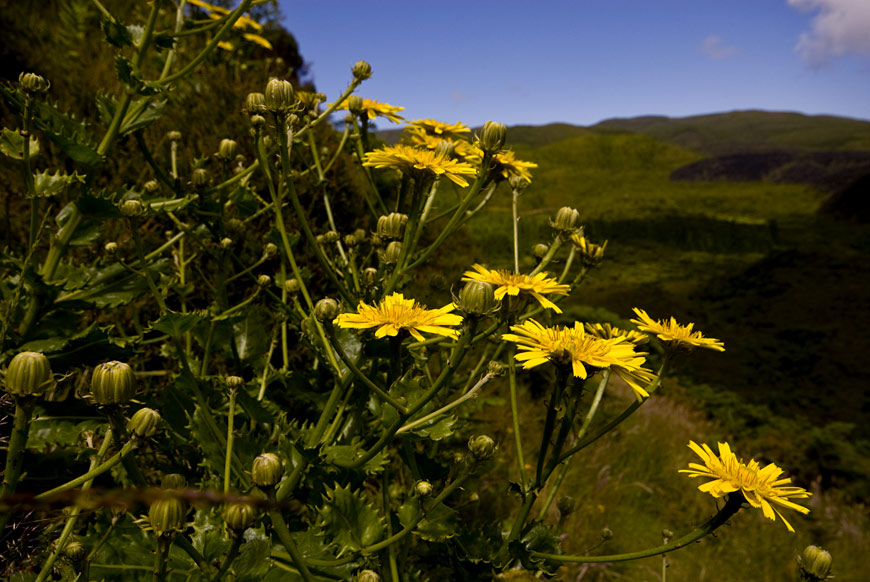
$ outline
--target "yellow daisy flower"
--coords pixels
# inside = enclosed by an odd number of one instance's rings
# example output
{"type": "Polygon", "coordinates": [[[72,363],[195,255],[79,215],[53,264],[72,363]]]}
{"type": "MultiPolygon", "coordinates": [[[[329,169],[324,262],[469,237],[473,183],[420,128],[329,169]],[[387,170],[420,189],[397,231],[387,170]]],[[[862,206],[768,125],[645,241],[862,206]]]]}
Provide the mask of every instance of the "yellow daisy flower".
{"type": "Polygon", "coordinates": [[[501,339],[516,342],[520,351],[515,357],[517,361],[523,362],[523,368],[528,369],[549,361],[564,364],[571,363],[573,375],[583,379],[587,378],[587,371],[584,365],[600,368],[610,368],[628,383],[639,400],[650,395],[639,383],[648,382],[656,377],[650,372],[642,368],[644,361],[643,355],[636,352],[634,344],[624,338],[601,339],[586,334],[581,323],[575,322],[573,327],[558,326],[549,328],[531,319],[510,328],[513,333],[503,334],[501,339]]]}
{"type": "Polygon", "coordinates": [[[578,253],[584,265],[591,267],[596,266],[602,262],[607,243],[607,240],[601,245],[597,245],[592,243],[581,234],[573,234],[570,239],[578,253]]]}
{"type": "Polygon", "coordinates": [[[650,340],[647,335],[634,330],[625,330],[615,327],[608,323],[585,323],[584,328],[587,333],[600,339],[624,338],[638,346],[646,343],[650,340]]]}
{"type": "Polygon", "coordinates": [[[380,149],[365,154],[365,159],[363,165],[379,168],[393,168],[413,175],[421,172],[445,177],[462,187],[469,186],[465,177],[473,177],[477,171],[469,164],[451,159],[442,154],[405,145],[400,144],[393,146],[386,146],[380,149]]]}
{"type": "Polygon", "coordinates": [[[701,332],[693,330],[693,323],[683,326],[679,325],[673,317],[667,322],[663,320],[653,320],[645,311],[638,308],[632,309],[640,319],[629,320],[641,330],[656,335],[663,341],[674,342],[681,346],[688,347],[701,347],[724,352],[724,343],[716,338],[704,338],[701,332]]]}
{"type": "Polygon", "coordinates": [[[478,264],[472,266],[473,271],[466,271],[461,281],[481,281],[490,283],[496,286],[495,293],[496,299],[501,300],[506,295],[517,296],[521,293],[526,293],[533,296],[543,307],[551,309],[558,313],[562,313],[560,308],[546,298],[543,294],[550,294],[567,295],[570,290],[570,285],[558,283],[557,279],[547,276],[543,273],[539,273],[533,276],[513,273],[506,270],[488,269],[478,264]]]}
{"type": "MultiPolygon", "coordinates": [[[[400,123],[406,119],[397,113],[406,107],[395,106],[385,103],[381,103],[376,100],[362,98],[362,109],[367,115],[368,119],[374,119],[379,116],[384,117],[389,121],[393,123],[400,123]]],[[[343,110],[349,110],[347,99],[336,109],[343,110]]]]}
{"type": "Polygon", "coordinates": [[[454,308],[454,304],[449,304],[439,309],[429,310],[412,299],[405,299],[401,293],[393,293],[374,307],[360,301],[356,314],[341,314],[333,322],[343,328],[365,329],[376,328],[375,335],[378,339],[387,336],[396,336],[400,330],[406,330],[418,341],[425,340],[420,331],[457,339],[459,333],[449,327],[462,324],[462,316],[450,313],[454,308]]]}
{"type": "Polygon", "coordinates": [[[431,119],[413,120],[407,129],[410,131],[419,130],[427,134],[446,139],[463,138],[462,134],[470,133],[471,129],[460,122],[449,124],[431,119]]]}
{"type": "MultiPolygon", "coordinates": [[[[515,176],[523,179],[528,182],[532,182],[532,177],[529,170],[538,167],[537,163],[523,161],[516,158],[514,152],[510,150],[504,150],[493,155],[492,166],[496,177],[507,180],[515,176]]],[[[482,152],[479,147],[474,146],[473,150],[466,156],[466,161],[473,164],[480,164],[482,161],[482,152]]]]}
{"type": "Polygon", "coordinates": [[[785,486],[791,482],[791,478],[780,478],[783,471],[773,463],[762,467],[753,459],[746,465],[732,453],[728,444],[724,442],[718,443],[719,455],[715,455],[708,445],[700,446],[691,440],[688,446],[702,459],[704,464],[689,463],[689,469],[682,469],[678,471],[687,474],[690,478],[703,477],[714,479],[699,486],[699,490],[710,494],[715,498],[721,498],[738,490],[752,507],[761,508],[765,517],[774,521],[778,514],[790,532],[794,532],[793,527],[772,504],[791,509],[807,514],[809,509],[793,503],[790,499],[799,499],[811,497],[811,493],[800,487],[785,486]]]}

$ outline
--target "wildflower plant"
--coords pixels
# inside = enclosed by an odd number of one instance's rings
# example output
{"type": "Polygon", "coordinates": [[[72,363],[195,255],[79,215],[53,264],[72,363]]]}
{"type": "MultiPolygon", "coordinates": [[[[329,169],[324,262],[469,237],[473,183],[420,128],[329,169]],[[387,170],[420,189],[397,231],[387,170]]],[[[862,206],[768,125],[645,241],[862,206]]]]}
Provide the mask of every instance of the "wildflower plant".
{"type": "Polygon", "coordinates": [[[521,191],[533,181],[533,165],[506,149],[506,127],[490,121],[477,133],[463,124],[421,119],[411,122],[398,146],[375,145],[367,124],[377,117],[400,122],[403,108],[356,96],[373,70],[364,60],[352,65],[346,90],[328,98],[272,77],[238,103],[240,135],[214,136],[214,149],[191,153],[182,132],[161,125],[186,89],[186,83],[236,38],[271,47],[247,0],[230,9],[190,0],[150,3],[142,27],[126,26],[101,5],[100,18],[122,87],[114,97],[99,96],[100,121],[75,119],[53,104],[50,81],[29,72],[0,88],[11,117],[4,120],[0,151],[21,177],[28,219],[23,243],[2,253],[0,367],[15,410],[0,492],[0,532],[34,511],[54,521],[30,571],[22,566],[21,579],[134,580],[414,580],[420,570],[450,563],[458,579],[486,579],[516,567],[549,575],[563,563],[629,560],[668,552],[710,534],[747,503],[771,517],[810,494],[788,483],[778,466],[738,461],[723,442],[717,454],[691,443],[704,464],[689,464],[688,476],[712,478],[699,489],[727,502],[709,521],[668,543],[628,553],[566,554],[546,513],[575,457],[656,395],[671,352],[685,346],[723,351],[723,343],[675,322],[657,322],[637,308],[637,330],[623,330],[598,322],[548,321],[604,257],[605,247],[583,237],[580,212],[566,206],[551,220],[555,232],[530,272],[521,272],[516,228],[513,265],[468,264],[465,271],[442,274],[456,289],[452,298],[420,300],[429,291],[414,282],[420,268],[449,249],[447,242],[501,190],[510,198],[516,224],[521,191]],[[475,495],[494,457],[512,455],[513,505],[490,529],[461,517],[457,509],[475,495]],[[517,366],[555,370],[543,425],[534,439],[521,431],[517,366]],[[513,442],[497,442],[468,423],[472,398],[501,386],[505,377],[513,442]],[[41,437],[58,434],[50,468],[27,443],[35,416],[59,410],[81,422],[39,419],[41,437]],[[599,419],[600,405],[614,375],[630,386],[637,399],[613,419],[599,419]],[[655,373],[645,350],[649,333],[665,343],[665,357],[655,373]],[[336,129],[328,121],[337,109],[349,114],[336,129]]]}

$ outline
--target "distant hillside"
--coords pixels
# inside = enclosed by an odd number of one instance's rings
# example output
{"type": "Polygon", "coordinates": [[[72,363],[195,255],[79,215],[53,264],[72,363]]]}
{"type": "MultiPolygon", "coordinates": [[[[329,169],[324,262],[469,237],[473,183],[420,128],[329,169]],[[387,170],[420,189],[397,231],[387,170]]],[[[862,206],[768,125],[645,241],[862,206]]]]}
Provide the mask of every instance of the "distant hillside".
{"type": "Polygon", "coordinates": [[[833,116],[810,116],[797,113],[748,110],[678,118],[655,116],[628,118],[616,118],[603,121],[589,128],[594,131],[606,133],[621,132],[640,133],[704,153],[718,155],[733,153],[791,149],[796,150],[870,150],[870,122],[833,116]]]}

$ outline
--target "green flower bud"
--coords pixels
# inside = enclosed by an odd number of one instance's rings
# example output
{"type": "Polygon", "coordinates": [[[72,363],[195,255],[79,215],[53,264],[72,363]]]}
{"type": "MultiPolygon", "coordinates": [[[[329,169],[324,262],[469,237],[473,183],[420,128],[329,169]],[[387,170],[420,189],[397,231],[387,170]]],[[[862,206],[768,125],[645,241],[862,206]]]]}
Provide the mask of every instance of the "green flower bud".
{"type": "Polygon", "coordinates": [[[91,393],[96,403],[101,405],[110,404],[125,404],[136,394],[136,381],[134,373],[128,364],[117,361],[111,361],[97,365],[94,369],[91,378],[91,393]]]}
{"type": "Polygon", "coordinates": [[[344,237],[344,242],[347,247],[352,248],[356,247],[359,243],[359,241],[354,234],[349,234],[344,237]]]}
{"type": "Polygon", "coordinates": [[[300,290],[300,285],[297,279],[292,278],[290,279],[286,279],[283,285],[286,292],[290,294],[297,294],[300,290]]]}
{"type": "Polygon", "coordinates": [[[226,506],[223,514],[223,518],[226,525],[231,531],[238,534],[243,532],[254,524],[258,516],[257,510],[251,503],[233,503],[226,506]]]}
{"type": "Polygon", "coordinates": [[[475,437],[470,438],[468,442],[468,448],[476,461],[484,461],[492,457],[496,449],[496,443],[492,438],[486,435],[480,435],[475,437]]]}
{"type": "Polygon", "coordinates": [[[324,234],[324,239],[327,244],[334,244],[340,240],[340,236],[338,232],[334,231],[329,231],[324,234]]]}
{"type": "Polygon", "coordinates": [[[603,260],[607,242],[606,240],[602,245],[593,244],[584,236],[575,234],[571,236],[571,240],[583,264],[588,267],[597,267],[603,260]]]}
{"type": "Polygon", "coordinates": [[[355,79],[363,81],[371,77],[372,73],[372,68],[370,64],[363,60],[359,60],[352,68],[352,73],[355,79]]]}
{"type": "Polygon", "coordinates": [[[491,313],[498,307],[498,303],[494,295],[494,289],[491,283],[476,281],[470,281],[465,283],[458,296],[454,301],[458,310],[466,315],[474,317],[479,317],[487,315],[491,313]]]}
{"type": "Polygon", "coordinates": [[[180,499],[172,497],[168,497],[163,499],[158,499],[151,504],[148,514],[148,520],[151,527],[157,536],[161,536],[170,535],[184,529],[187,510],[186,503],[180,499]]]}
{"type": "Polygon", "coordinates": [[[381,238],[377,234],[373,234],[370,239],[371,245],[377,248],[383,246],[383,242],[381,238]]]}
{"type": "Polygon", "coordinates": [[[489,361],[487,368],[487,374],[494,376],[500,376],[505,373],[505,369],[504,365],[497,361],[489,361]]]}
{"type": "Polygon", "coordinates": [[[34,73],[26,73],[22,72],[19,76],[19,84],[27,93],[46,93],[50,87],[50,82],[41,76],[34,73]]]}
{"type": "Polygon", "coordinates": [[[388,265],[396,265],[401,255],[403,244],[398,241],[393,241],[388,244],[385,251],[383,253],[383,262],[388,265]]]}
{"type": "Polygon", "coordinates": [[[289,81],[273,78],[268,83],[264,95],[264,103],[267,110],[273,113],[285,113],[293,108],[295,104],[295,98],[293,86],[289,81]]]}
{"type": "Polygon", "coordinates": [[[191,177],[191,182],[195,188],[200,189],[208,185],[209,179],[209,175],[207,170],[203,168],[197,168],[193,170],[191,177]]]}
{"type": "Polygon", "coordinates": [[[264,274],[260,274],[257,279],[257,285],[262,288],[268,287],[271,283],[271,276],[264,274]]]}
{"type": "Polygon", "coordinates": [[[512,189],[520,192],[526,188],[530,183],[527,179],[521,176],[511,176],[508,181],[509,184],[512,189]]]}
{"type": "Polygon", "coordinates": [[[8,366],[5,377],[6,391],[10,394],[17,396],[37,396],[56,387],[49,361],[46,356],[40,353],[27,351],[19,353],[13,357],[8,366]]]}
{"type": "Polygon", "coordinates": [[[378,276],[378,270],[374,268],[366,268],[362,274],[362,285],[367,288],[373,287],[377,284],[378,276]]]}
{"type": "Polygon", "coordinates": [[[77,540],[69,540],[64,546],[62,552],[64,556],[72,562],[75,563],[79,562],[85,558],[88,554],[87,549],[81,541],[77,540]]]}
{"type": "Polygon", "coordinates": [[[237,218],[230,218],[225,221],[224,226],[227,231],[235,235],[245,234],[246,229],[245,222],[237,218]]]}
{"type": "Polygon", "coordinates": [[[666,544],[668,540],[674,536],[674,532],[670,529],[664,528],[661,533],[662,535],[663,541],[664,539],[666,544]]]}
{"type": "Polygon", "coordinates": [[[281,460],[275,453],[264,453],[259,456],[253,461],[252,470],[252,480],[254,484],[260,487],[269,488],[273,487],[279,483],[284,472],[281,460]]]}
{"type": "Polygon", "coordinates": [[[445,140],[441,140],[438,144],[435,149],[435,153],[448,158],[453,156],[455,152],[455,146],[452,142],[445,140]]]}
{"type": "Polygon", "coordinates": [[[832,557],[830,553],[818,546],[810,545],[805,548],[802,554],[798,559],[801,580],[807,582],[817,582],[826,579],[830,572],[832,564],[832,557]]]}
{"type": "Polygon", "coordinates": [[[368,239],[367,238],[367,234],[368,234],[365,229],[356,229],[353,233],[353,234],[357,239],[359,242],[363,242],[368,239]]]}
{"type": "Polygon", "coordinates": [[[377,573],[371,570],[366,569],[359,572],[356,577],[356,582],[380,582],[380,578],[377,573]]]}
{"type": "Polygon", "coordinates": [[[320,234],[315,236],[315,240],[318,245],[322,245],[326,243],[326,238],[324,235],[320,234]]]}
{"type": "Polygon", "coordinates": [[[600,535],[603,540],[608,540],[613,538],[614,534],[614,533],[610,528],[606,527],[605,527],[601,530],[600,535]]]}
{"type": "Polygon", "coordinates": [[[266,123],[266,119],[260,115],[252,115],[250,118],[251,126],[256,130],[262,130],[266,123]]]}
{"type": "Polygon", "coordinates": [[[543,259],[543,257],[547,254],[549,250],[549,246],[543,243],[539,243],[533,246],[532,252],[535,257],[539,259],[543,259]]]}
{"type": "Polygon", "coordinates": [[[414,491],[415,495],[419,497],[423,498],[427,497],[431,495],[434,489],[432,484],[428,481],[424,480],[420,480],[415,484],[414,491]]]}
{"type": "Polygon", "coordinates": [[[574,512],[576,506],[576,502],[574,498],[566,495],[559,498],[557,502],[557,508],[561,516],[567,516],[574,512]]]}
{"type": "Polygon", "coordinates": [[[332,322],[339,314],[340,310],[338,302],[331,298],[323,298],[316,303],[314,309],[314,314],[317,319],[323,323],[332,322]]]}
{"type": "Polygon", "coordinates": [[[480,147],[485,153],[495,154],[499,152],[503,149],[506,142],[506,127],[501,123],[490,121],[486,121],[482,127],[480,137],[478,138],[480,147]]]}
{"type": "Polygon", "coordinates": [[[119,246],[118,246],[117,242],[111,241],[104,244],[104,250],[107,254],[112,255],[116,254],[118,250],[119,246]]]}
{"type": "Polygon", "coordinates": [[[238,143],[231,139],[222,139],[219,145],[217,156],[222,159],[228,161],[232,160],[236,155],[238,147],[238,143]]]}
{"type": "Polygon", "coordinates": [[[182,138],[182,134],[178,131],[169,131],[166,135],[166,139],[171,142],[177,142],[181,140],[182,138]]]}
{"type": "Polygon", "coordinates": [[[146,192],[150,193],[154,193],[158,191],[160,187],[159,182],[154,179],[146,181],[143,186],[146,192]]]}
{"type": "Polygon", "coordinates": [[[255,92],[251,92],[246,97],[244,109],[250,116],[258,115],[266,111],[265,101],[265,97],[263,93],[255,92]]]}
{"type": "Polygon", "coordinates": [[[566,206],[559,209],[554,219],[551,223],[551,226],[562,234],[569,235],[577,232],[581,226],[580,222],[581,218],[579,212],[575,209],[566,206]]]}
{"type": "Polygon", "coordinates": [[[160,415],[155,410],[148,408],[142,408],[134,413],[127,425],[128,432],[132,433],[141,438],[146,438],[154,434],[161,419],[160,415]]]}
{"type": "Polygon", "coordinates": [[[183,475],[176,473],[171,473],[163,476],[161,483],[161,487],[164,489],[184,489],[187,485],[186,479],[183,475]]]}
{"type": "Polygon", "coordinates": [[[347,100],[347,106],[348,110],[355,115],[359,116],[364,113],[364,103],[362,98],[356,95],[351,95],[347,100]]]}
{"type": "Polygon", "coordinates": [[[241,388],[245,383],[244,379],[238,376],[227,376],[225,379],[225,385],[228,389],[235,390],[241,388]]]}
{"type": "Polygon", "coordinates": [[[263,253],[265,257],[271,257],[275,255],[278,251],[278,247],[273,243],[268,243],[264,246],[263,253]]]}
{"type": "Polygon", "coordinates": [[[392,213],[388,215],[379,217],[377,224],[377,234],[379,238],[385,241],[399,240],[403,240],[405,226],[408,221],[408,216],[400,213],[392,213]]]}
{"type": "Polygon", "coordinates": [[[135,217],[140,216],[146,211],[141,201],[134,199],[124,200],[120,207],[121,214],[127,217],[135,217]]]}
{"type": "Polygon", "coordinates": [[[224,237],[220,242],[220,247],[225,250],[226,250],[231,248],[233,244],[233,240],[232,239],[228,237],[224,237]]]}

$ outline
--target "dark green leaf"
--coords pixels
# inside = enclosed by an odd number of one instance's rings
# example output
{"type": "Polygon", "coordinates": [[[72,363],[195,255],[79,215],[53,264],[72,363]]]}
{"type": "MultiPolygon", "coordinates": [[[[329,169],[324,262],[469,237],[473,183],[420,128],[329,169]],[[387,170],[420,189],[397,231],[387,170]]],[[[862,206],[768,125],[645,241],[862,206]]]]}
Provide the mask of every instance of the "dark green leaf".
{"type": "Polygon", "coordinates": [[[139,109],[141,102],[148,97],[143,98],[132,102],[119,131],[120,135],[124,135],[144,128],[160,118],[166,101],[157,101],[149,102],[141,112],[142,113],[135,114],[139,109]]]}
{"type": "Polygon", "coordinates": [[[352,492],[349,485],[343,488],[337,485],[334,490],[326,488],[324,505],[320,510],[320,518],[326,533],[336,544],[350,550],[360,550],[376,543],[383,538],[385,530],[383,518],[372,506],[367,504],[361,492],[352,492]]]}
{"type": "Polygon", "coordinates": [[[265,534],[263,528],[256,529],[250,528],[244,532],[244,540],[238,556],[233,563],[233,569],[238,577],[238,582],[258,582],[268,571],[270,567],[271,541],[265,534]]]}
{"type": "MultiPolygon", "coordinates": [[[[443,504],[440,504],[426,512],[425,517],[419,521],[413,531],[417,535],[426,541],[441,542],[456,535],[456,512],[443,504]]],[[[423,510],[420,500],[416,498],[412,498],[400,507],[397,512],[399,520],[403,527],[409,527],[419,518],[423,510]]]]}
{"type": "Polygon", "coordinates": [[[132,36],[127,28],[116,21],[112,20],[103,20],[102,27],[107,41],[114,46],[119,47],[129,46],[132,45],[132,36]]]}
{"type": "Polygon", "coordinates": [[[162,332],[172,337],[177,337],[186,332],[191,330],[199,323],[205,320],[204,316],[194,313],[180,313],[172,311],[168,311],[156,321],[151,324],[151,329],[162,332]]]}
{"type": "Polygon", "coordinates": [[[171,35],[163,33],[158,33],[153,36],[152,40],[155,45],[156,46],[161,49],[171,49],[174,44],[174,39],[171,35]]]}
{"type": "Polygon", "coordinates": [[[199,406],[198,405],[192,417],[190,427],[190,431],[193,442],[197,443],[203,454],[200,464],[211,470],[214,475],[222,475],[225,467],[225,451],[212,431],[204,418],[199,406]]]}
{"type": "MultiPolygon", "coordinates": [[[[24,138],[19,132],[3,128],[0,134],[0,151],[8,157],[19,160],[23,160],[24,156],[24,138]]],[[[33,137],[31,137],[29,154],[32,158],[39,154],[40,150],[38,141],[33,137]]]]}
{"type": "MultiPolygon", "coordinates": [[[[355,438],[353,443],[349,445],[342,445],[326,446],[322,449],[324,457],[327,463],[344,466],[355,461],[359,453],[362,449],[362,441],[355,438]]],[[[360,468],[370,474],[380,472],[388,460],[387,452],[385,448],[367,462],[360,468]]]]}
{"type": "Polygon", "coordinates": [[[59,446],[66,447],[74,447],[78,445],[81,435],[86,431],[93,431],[105,425],[105,421],[101,419],[94,419],[77,422],[66,420],[58,420],[34,418],[31,423],[27,441],[27,449],[37,451],[42,451],[59,446]]]}
{"type": "Polygon", "coordinates": [[[234,340],[239,357],[244,361],[253,363],[268,351],[270,339],[269,329],[271,328],[269,314],[260,308],[251,308],[247,313],[244,319],[233,324],[234,340]]]}
{"type": "Polygon", "coordinates": [[[219,509],[214,508],[196,510],[193,522],[194,533],[192,537],[193,546],[201,553],[207,562],[222,558],[230,543],[225,534],[225,526],[219,509]]]}

